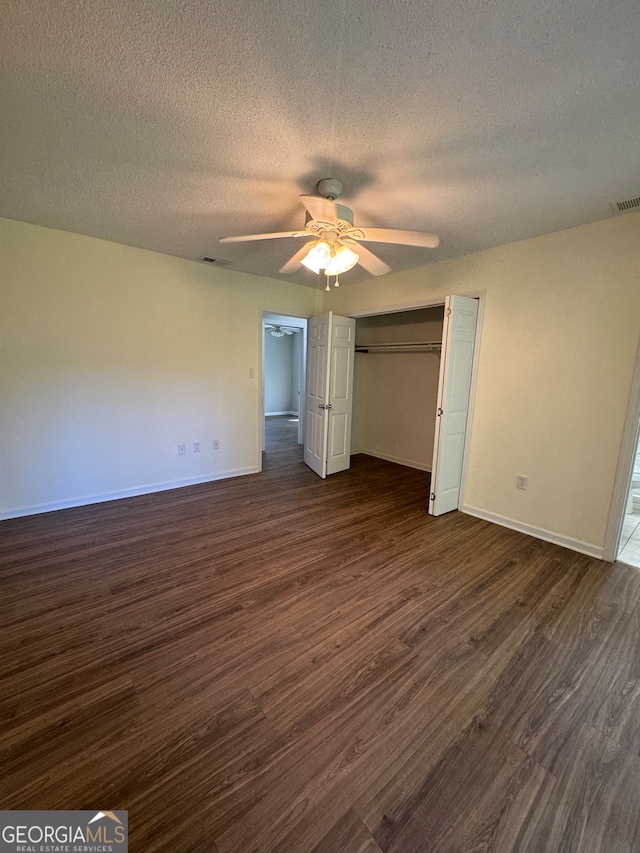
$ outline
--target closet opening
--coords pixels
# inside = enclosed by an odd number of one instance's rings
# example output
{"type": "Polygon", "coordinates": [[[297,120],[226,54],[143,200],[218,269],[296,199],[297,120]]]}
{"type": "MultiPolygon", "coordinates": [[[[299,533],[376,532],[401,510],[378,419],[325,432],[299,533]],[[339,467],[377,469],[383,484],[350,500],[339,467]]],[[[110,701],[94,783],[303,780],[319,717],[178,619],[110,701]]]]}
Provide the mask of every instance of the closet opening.
{"type": "Polygon", "coordinates": [[[354,371],[354,402],[352,428],[352,453],[362,453],[430,473],[432,465],[444,314],[444,305],[356,318],[356,349],[354,371]]]}
{"type": "Polygon", "coordinates": [[[359,452],[427,472],[428,513],[436,516],[457,509],[461,504],[465,454],[473,393],[472,389],[480,299],[450,294],[441,305],[360,317],[356,321],[354,388],[354,408],[352,447],[359,452]]]}

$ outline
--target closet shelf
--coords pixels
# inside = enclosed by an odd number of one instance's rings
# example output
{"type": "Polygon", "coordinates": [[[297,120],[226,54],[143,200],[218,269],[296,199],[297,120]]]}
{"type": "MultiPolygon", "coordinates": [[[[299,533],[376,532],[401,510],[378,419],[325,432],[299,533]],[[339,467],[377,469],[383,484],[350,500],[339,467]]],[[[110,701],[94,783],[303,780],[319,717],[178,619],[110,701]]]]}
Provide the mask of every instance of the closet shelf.
{"type": "Polygon", "coordinates": [[[364,344],[356,344],[355,351],[364,353],[385,352],[435,352],[439,353],[442,345],[440,341],[432,342],[412,342],[390,343],[383,343],[366,345],[364,344]]]}

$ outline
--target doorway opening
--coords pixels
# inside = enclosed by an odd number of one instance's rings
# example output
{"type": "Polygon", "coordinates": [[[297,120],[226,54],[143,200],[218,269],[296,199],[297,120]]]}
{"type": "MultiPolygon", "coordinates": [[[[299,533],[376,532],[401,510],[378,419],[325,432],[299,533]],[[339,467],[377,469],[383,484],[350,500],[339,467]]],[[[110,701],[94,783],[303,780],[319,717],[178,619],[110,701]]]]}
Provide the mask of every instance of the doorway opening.
{"type": "Polygon", "coordinates": [[[262,469],[271,468],[299,462],[302,458],[303,424],[304,416],[302,403],[304,396],[306,364],[307,319],[263,311],[262,320],[262,387],[260,412],[261,420],[262,469]]]}
{"type": "Polygon", "coordinates": [[[619,545],[618,560],[633,566],[640,568],[640,430],[633,460],[631,476],[622,526],[622,531],[619,545]]]}
{"type": "Polygon", "coordinates": [[[474,369],[480,300],[476,298],[449,295],[444,304],[358,318],[356,329],[356,385],[354,428],[355,446],[360,452],[428,472],[429,514],[438,515],[457,509],[462,502],[466,447],[472,409],[474,369]]]}
{"type": "Polygon", "coordinates": [[[432,465],[444,314],[444,304],[436,306],[356,318],[356,356],[355,360],[353,452],[359,452],[430,473],[432,465]]]}
{"type": "Polygon", "coordinates": [[[635,549],[635,541],[640,538],[637,527],[633,519],[637,502],[633,499],[637,496],[640,465],[638,451],[640,444],[640,344],[637,351],[618,463],[603,551],[603,559],[607,561],[620,560],[628,564],[640,567],[640,559],[636,560],[631,554],[635,549]]]}

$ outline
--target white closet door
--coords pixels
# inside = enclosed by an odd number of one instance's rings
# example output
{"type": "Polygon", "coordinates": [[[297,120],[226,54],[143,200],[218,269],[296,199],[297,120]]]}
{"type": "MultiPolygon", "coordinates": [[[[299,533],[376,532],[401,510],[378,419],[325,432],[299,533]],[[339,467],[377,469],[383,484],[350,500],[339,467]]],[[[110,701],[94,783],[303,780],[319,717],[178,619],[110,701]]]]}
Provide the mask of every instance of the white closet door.
{"type": "Polygon", "coordinates": [[[309,318],[307,330],[307,369],[305,399],[305,425],[304,462],[322,478],[326,478],[328,415],[327,405],[329,388],[329,366],[330,352],[329,341],[331,321],[331,312],[309,318]]]}
{"type": "Polygon", "coordinates": [[[478,300],[466,297],[448,296],[445,303],[445,310],[437,408],[436,424],[429,505],[429,513],[436,516],[457,509],[459,504],[464,448],[465,444],[478,308],[478,300]]]}
{"type": "Polygon", "coordinates": [[[329,313],[310,318],[308,325],[307,350],[307,376],[305,402],[305,425],[304,462],[322,478],[350,467],[350,447],[355,339],[355,320],[334,315],[329,313]]]}
{"type": "Polygon", "coordinates": [[[330,333],[331,347],[329,373],[328,425],[327,474],[330,475],[350,468],[350,460],[355,342],[355,319],[333,315],[330,333]]]}

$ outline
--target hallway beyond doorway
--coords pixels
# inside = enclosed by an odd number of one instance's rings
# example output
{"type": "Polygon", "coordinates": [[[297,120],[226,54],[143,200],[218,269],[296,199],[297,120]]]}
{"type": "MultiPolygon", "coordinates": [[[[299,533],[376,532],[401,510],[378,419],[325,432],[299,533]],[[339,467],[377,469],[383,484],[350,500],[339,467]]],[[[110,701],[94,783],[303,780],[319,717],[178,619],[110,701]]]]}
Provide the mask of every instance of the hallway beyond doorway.
{"type": "Polygon", "coordinates": [[[298,417],[289,415],[265,416],[265,449],[263,453],[263,470],[283,467],[285,466],[303,464],[303,446],[298,443],[298,417]]]}

